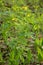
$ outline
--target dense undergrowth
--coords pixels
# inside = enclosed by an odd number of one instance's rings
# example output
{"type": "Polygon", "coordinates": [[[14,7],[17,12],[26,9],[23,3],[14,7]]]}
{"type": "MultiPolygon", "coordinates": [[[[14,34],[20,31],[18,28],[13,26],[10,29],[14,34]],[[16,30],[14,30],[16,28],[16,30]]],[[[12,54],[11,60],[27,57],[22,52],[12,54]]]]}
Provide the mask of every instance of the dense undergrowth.
{"type": "Polygon", "coordinates": [[[43,0],[0,0],[0,65],[43,65],[43,0]]]}

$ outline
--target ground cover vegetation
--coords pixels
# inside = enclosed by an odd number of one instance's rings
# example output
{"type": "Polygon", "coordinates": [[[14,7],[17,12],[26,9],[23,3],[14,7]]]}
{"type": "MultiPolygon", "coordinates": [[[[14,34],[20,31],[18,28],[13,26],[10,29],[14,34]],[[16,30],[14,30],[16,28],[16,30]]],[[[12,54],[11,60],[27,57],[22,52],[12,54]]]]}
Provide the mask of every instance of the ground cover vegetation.
{"type": "Polygon", "coordinates": [[[0,65],[43,65],[43,0],[0,0],[0,65]]]}

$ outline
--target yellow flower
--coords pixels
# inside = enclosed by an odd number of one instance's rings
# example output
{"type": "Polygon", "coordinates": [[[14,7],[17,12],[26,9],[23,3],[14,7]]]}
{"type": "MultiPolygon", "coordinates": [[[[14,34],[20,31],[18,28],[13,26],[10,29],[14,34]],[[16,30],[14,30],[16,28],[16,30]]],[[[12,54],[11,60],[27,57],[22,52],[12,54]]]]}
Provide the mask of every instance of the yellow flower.
{"type": "Polygon", "coordinates": [[[29,17],[30,15],[31,14],[26,15],[29,17]]]}
{"type": "Polygon", "coordinates": [[[27,10],[29,8],[26,6],[21,7],[25,10],[27,10]]]}
{"type": "Polygon", "coordinates": [[[29,17],[32,15],[29,13],[26,15],[29,17]]]}

